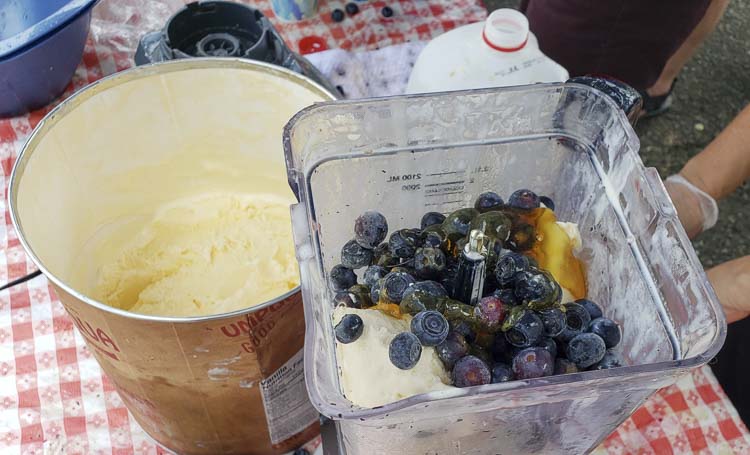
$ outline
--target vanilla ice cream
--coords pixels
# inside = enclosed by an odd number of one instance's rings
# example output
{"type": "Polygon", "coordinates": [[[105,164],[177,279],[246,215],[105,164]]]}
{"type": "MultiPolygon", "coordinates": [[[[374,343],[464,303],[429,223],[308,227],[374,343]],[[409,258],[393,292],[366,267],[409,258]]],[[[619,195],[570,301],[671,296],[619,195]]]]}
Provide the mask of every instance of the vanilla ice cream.
{"type": "Polygon", "coordinates": [[[84,244],[72,273],[72,281],[92,297],[111,306],[139,313],[161,316],[186,317],[220,314],[246,308],[272,300],[298,286],[299,278],[291,230],[289,207],[295,200],[286,180],[283,161],[259,159],[237,151],[209,151],[204,148],[190,147],[172,160],[112,176],[103,192],[110,195],[127,194],[140,190],[139,204],[129,207],[127,216],[114,209],[108,223],[102,225],[84,244]],[[160,182],[159,191],[148,193],[141,191],[155,180],[160,182]],[[194,184],[185,185],[188,177],[194,184]]]}
{"type": "Polygon", "coordinates": [[[111,263],[105,264],[100,271],[94,294],[96,298],[113,306],[144,314],[176,316],[191,316],[223,313],[241,309],[270,300],[296,287],[299,281],[298,268],[294,256],[289,210],[290,199],[274,194],[223,193],[204,194],[179,200],[160,208],[111,263]]]}
{"type": "Polygon", "coordinates": [[[451,388],[451,380],[433,347],[423,347],[420,359],[414,368],[407,370],[402,370],[394,366],[389,360],[389,348],[391,340],[400,332],[409,332],[411,317],[405,314],[402,319],[397,319],[378,310],[367,309],[361,310],[344,307],[337,307],[334,312],[334,326],[347,314],[355,314],[361,316],[363,323],[363,333],[355,342],[344,344],[337,342],[336,352],[342,389],[345,396],[355,404],[365,407],[375,407],[426,392],[451,388]]]}

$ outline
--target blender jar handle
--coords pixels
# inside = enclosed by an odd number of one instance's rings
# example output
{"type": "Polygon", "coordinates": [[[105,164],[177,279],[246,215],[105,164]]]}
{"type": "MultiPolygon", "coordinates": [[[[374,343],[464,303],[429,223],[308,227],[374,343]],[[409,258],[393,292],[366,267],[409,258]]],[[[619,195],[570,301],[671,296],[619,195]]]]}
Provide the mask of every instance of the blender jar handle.
{"type": "Polygon", "coordinates": [[[612,99],[623,111],[626,115],[631,125],[635,125],[640,113],[643,103],[640,93],[635,89],[621,81],[604,76],[596,76],[588,75],[570,78],[567,82],[586,85],[596,89],[604,93],[612,99]]]}

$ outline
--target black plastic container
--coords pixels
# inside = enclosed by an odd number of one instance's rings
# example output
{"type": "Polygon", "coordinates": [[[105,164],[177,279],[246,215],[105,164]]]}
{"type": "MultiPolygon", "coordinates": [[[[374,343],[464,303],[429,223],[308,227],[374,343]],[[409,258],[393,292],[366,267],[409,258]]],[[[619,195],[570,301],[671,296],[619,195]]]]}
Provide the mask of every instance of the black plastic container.
{"type": "Polygon", "coordinates": [[[340,95],[339,91],[306,59],[289,48],[267,18],[259,10],[242,4],[225,1],[199,1],[187,5],[172,16],[162,30],[147,33],[140,41],[135,56],[135,63],[139,65],[175,59],[198,57],[232,57],[252,59],[278,65],[307,76],[322,85],[332,93],[340,95]]]}

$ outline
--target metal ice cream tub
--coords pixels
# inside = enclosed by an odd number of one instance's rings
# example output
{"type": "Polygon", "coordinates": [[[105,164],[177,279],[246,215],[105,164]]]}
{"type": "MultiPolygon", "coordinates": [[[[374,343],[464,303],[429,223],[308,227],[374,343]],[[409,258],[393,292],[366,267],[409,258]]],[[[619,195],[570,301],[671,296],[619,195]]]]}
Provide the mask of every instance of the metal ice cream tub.
{"type": "Polygon", "coordinates": [[[673,383],[683,374],[706,363],[718,352],[727,331],[724,315],[656,171],[644,167],[638,155],[639,142],[623,111],[603,92],[576,82],[319,104],[298,113],[285,130],[285,150],[290,184],[300,199],[292,214],[306,316],[305,371],[311,400],[319,412],[336,420],[340,453],[374,455],[399,453],[418,454],[578,454],[590,451],[658,389],[673,383]],[[363,408],[349,401],[340,388],[337,360],[332,324],[333,302],[327,283],[329,270],[339,262],[341,247],[352,237],[353,221],[366,210],[380,210],[388,221],[390,232],[419,225],[421,216],[428,211],[447,213],[470,205],[485,190],[507,195],[521,187],[552,197],[558,219],[579,224],[583,247],[578,256],[585,266],[588,297],[604,306],[605,315],[621,323],[624,367],[430,392],[372,408],[363,408]]]}
{"type": "Polygon", "coordinates": [[[333,99],[331,94],[308,78],[273,65],[234,59],[191,59],[140,67],[102,79],[65,101],[42,120],[21,152],[10,179],[10,214],[26,251],[47,276],[90,349],[139,424],[160,444],[180,454],[244,453],[277,454],[292,450],[318,433],[318,415],[307,399],[302,368],[304,322],[299,287],[264,303],[229,313],[198,317],[162,317],[134,313],[106,305],[72,282],[73,273],[85,254],[87,242],[101,232],[143,216],[155,205],[193,192],[218,189],[241,189],[254,177],[252,165],[256,157],[278,161],[284,181],[281,141],[283,124],[298,110],[317,101],[333,99]],[[238,163],[222,164],[223,153],[230,149],[240,156],[238,163]],[[194,164],[194,155],[183,155],[187,148],[198,150],[203,165],[194,164]],[[124,176],[139,184],[119,187],[112,183],[124,176]]]}

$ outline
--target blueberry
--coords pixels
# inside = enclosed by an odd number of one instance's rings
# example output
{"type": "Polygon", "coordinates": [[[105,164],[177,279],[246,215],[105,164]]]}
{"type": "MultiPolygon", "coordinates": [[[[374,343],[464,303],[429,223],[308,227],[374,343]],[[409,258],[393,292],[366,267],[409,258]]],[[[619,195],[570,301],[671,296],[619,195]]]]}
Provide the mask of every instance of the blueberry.
{"type": "Polygon", "coordinates": [[[502,250],[498,257],[495,269],[495,277],[499,286],[503,288],[506,288],[514,285],[514,278],[517,273],[524,271],[530,268],[529,258],[527,256],[508,250],[502,250]]]}
{"type": "Polygon", "coordinates": [[[370,287],[362,284],[356,284],[347,291],[355,296],[357,301],[361,302],[362,308],[366,308],[373,305],[373,303],[370,298],[370,287]]]}
{"type": "Polygon", "coordinates": [[[609,369],[623,366],[623,362],[620,355],[610,350],[607,350],[602,359],[597,363],[590,368],[592,370],[596,370],[609,369]]]}
{"type": "Polygon", "coordinates": [[[469,345],[463,336],[459,333],[455,331],[450,331],[444,341],[435,347],[438,356],[447,370],[452,370],[456,362],[467,354],[469,349],[469,345]]]}
{"type": "Polygon", "coordinates": [[[525,311],[517,321],[505,334],[507,341],[512,345],[518,347],[528,347],[536,345],[541,339],[543,331],[543,325],[541,319],[534,313],[530,311],[525,311]]]}
{"type": "Polygon", "coordinates": [[[467,355],[456,362],[452,372],[454,386],[463,388],[473,386],[488,384],[491,382],[491,373],[485,362],[479,358],[472,355],[467,355]]]}
{"type": "Polygon", "coordinates": [[[562,296],[561,291],[557,284],[549,273],[545,271],[531,269],[519,272],[514,277],[515,294],[517,298],[524,303],[528,303],[530,307],[535,310],[546,308],[559,304],[562,296]]]}
{"type": "Polygon", "coordinates": [[[505,306],[515,306],[520,304],[520,303],[515,295],[514,289],[510,288],[506,288],[504,289],[498,289],[493,292],[493,295],[498,298],[503,302],[505,306]]]}
{"type": "Polygon", "coordinates": [[[554,375],[575,373],[580,372],[576,364],[567,359],[563,358],[555,359],[554,375]]]}
{"type": "MultiPolygon", "coordinates": [[[[495,334],[482,330],[478,330],[475,337],[474,344],[486,350],[488,354],[491,354],[491,350],[493,347],[495,337],[496,338],[495,334]]],[[[488,365],[492,363],[493,362],[488,362],[488,365]]]]}
{"type": "Polygon", "coordinates": [[[413,292],[405,293],[399,305],[402,314],[408,314],[413,316],[428,309],[433,309],[437,307],[436,298],[429,295],[421,291],[417,291],[413,292]]]}
{"type": "Polygon", "coordinates": [[[555,205],[552,199],[547,196],[540,196],[539,199],[540,203],[542,204],[549,209],[553,211],[555,210],[555,205]]]}
{"type": "Polygon", "coordinates": [[[604,356],[606,349],[604,342],[598,335],[591,333],[581,333],[572,338],[569,342],[567,348],[567,355],[568,359],[576,364],[580,368],[587,368],[601,361],[604,356]]]}
{"type": "Polygon", "coordinates": [[[554,364],[552,356],[546,349],[539,347],[529,347],[518,352],[513,359],[512,364],[513,371],[517,379],[529,379],[552,375],[554,371],[554,364]]]}
{"type": "Polygon", "coordinates": [[[479,299],[474,309],[474,316],[481,322],[483,326],[487,327],[490,331],[499,330],[506,317],[507,311],[506,307],[500,299],[492,295],[479,299]]]}
{"type": "Polygon", "coordinates": [[[461,334],[465,339],[469,343],[473,343],[476,338],[476,333],[468,322],[463,320],[453,320],[449,322],[451,330],[461,334]]]}
{"type": "Polygon", "coordinates": [[[412,332],[402,332],[395,336],[391,342],[389,348],[389,358],[392,364],[398,368],[404,370],[408,370],[414,367],[418,362],[421,356],[422,348],[418,338],[412,332]]]}
{"type": "Polygon", "coordinates": [[[389,273],[387,269],[384,267],[376,265],[370,265],[365,271],[363,276],[363,280],[366,285],[371,287],[379,280],[385,277],[389,273]]]}
{"type": "Polygon", "coordinates": [[[440,228],[431,229],[423,231],[422,236],[423,240],[421,245],[424,247],[442,248],[445,243],[446,239],[445,235],[440,228]]]}
{"type": "Polygon", "coordinates": [[[519,189],[510,196],[508,201],[508,205],[515,208],[524,209],[532,209],[540,207],[540,198],[533,192],[527,189],[519,189]]]}
{"type": "Polygon", "coordinates": [[[373,264],[381,266],[387,268],[391,268],[397,266],[401,261],[400,259],[394,256],[389,252],[380,255],[376,261],[374,260],[373,264]]]}
{"type": "Polygon", "coordinates": [[[492,356],[495,361],[498,362],[511,360],[512,358],[511,352],[513,348],[507,341],[503,334],[499,334],[493,338],[493,342],[489,349],[492,356]]]}
{"type": "Polygon", "coordinates": [[[536,345],[543,348],[548,351],[552,355],[553,359],[557,357],[557,344],[553,338],[548,337],[544,336],[536,345]]]}
{"type": "Polygon", "coordinates": [[[567,346],[567,342],[563,340],[559,337],[555,338],[554,339],[556,345],[557,357],[560,358],[566,358],[567,354],[566,352],[567,346]]]}
{"type": "Polygon", "coordinates": [[[446,340],[449,330],[449,326],[448,322],[442,314],[436,311],[422,311],[412,318],[410,329],[415,334],[423,346],[435,346],[446,340]]]}
{"type": "Polygon", "coordinates": [[[559,336],[560,339],[567,342],[577,335],[584,332],[587,329],[590,322],[590,315],[583,306],[574,302],[564,303],[566,323],[565,328],[559,336]]]}
{"type": "Polygon", "coordinates": [[[393,271],[384,277],[381,292],[387,300],[393,303],[400,303],[406,290],[415,283],[415,279],[410,274],[402,272],[393,272],[393,271]]]}
{"type": "Polygon", "coordinates": [[[351,287],[349,290],[337,293],[334,299],[335,306],[343,305],[342,304],[350,308],[362,309],[372,306],[372,302],[370,296],[370,290],[367,286],[358,284],[351,287]]]}
{"type": "Polygon", "coordinates": [[[394,12],[392,8],[388,6],[384,6],[381,10],[381,13],[383,17],[389,18],[393,16],[394,14],[394,12]]]}
{"type": "Polygon", "coordinates": [[[415,315],[420,312],[426,310],[433,310],[438,308],[438,302],[442,299],[448,296],[441,284],[431,281],[424,281],[418,282],[407,288],[400,303],[400,309],[403,314],[415,315]]]}
{"type": "Polygon", "coordinates": [[[603,316],[603,312],[600,306],[592,301],[587,299],[579,299],[574,302],[579,304],[585,308],[589,314],[592,320],[603,316]]]}
{"type": "Polygon", "coordinates": [[[591,321],[588,327],[589,332],[599,335],[604,341],[606,348],[612,348],[618,345],[621,340],[621,333],[617,323],[607,318],[600,317],[591,321]]]}
{"type": "Polygon", "coordinates": [[[345,9],[348,14],[350,15],[354,15],[358,13],[359,12],[359,8],[357,4],[352,2],[345,4],[345,9]]]}
{"type": "Polygon", "coordinates": [[[513,378],[513,372],[510,366],[506,364],[502,363],[496,363],[493,367],[491,371],[491,383],[498,383],[511,381],[513,378]]]}
{"type": "Polygon", "coordinates": [[[395,266],[400,262],[400,259],[392,255],[390,251],[388,242],[379,244],[373,251],[373,264],[383,267],[388,268],[395,266]]]}
{"type": "Polygon", "coordinates": [[[417,250],[414,256],[414,265],[415,273],[419,278],[426,279],[436,278],[445,270],[446,264],[446,256],[440,248],[425,247],[417,249],[417,250]]]}
{"type": "Polygon", "coordinates": [[[492,357],[488,351],[484,348],[476,344],[469,344],[469,351],[468,355],[476,357],[483,361],[487,365],[493,364],[492,357]]]}
{"type": "Polygon", "coordinates": [[[371,286],[370,291],[370,298],[373,304],[377,304],[380,302],[381,292],[384,280],[385,279],[380,279],[371,286]]]}
{"type": "Polygon", "coordinates": [[[413,292],[421,291],[430,296],[437,298],[443,298],[448,297],[448,294],[444,287],[439,282],[427,280],[418,282],[409,287],[404,294],[404,297],[413,292]]]}
{"type": "Polygon", "coordinates": [[[366,211],[355,220],[354,230],[355,234],[355,239],[358,244],[364,248],[369,249],[374,249],[385,239],[388,231],[388,224],[386,218],[381,213],[374,211],[366,211]]]}
{"type": "Polygon", "coordinates": [[[471,224],[472,220],[478,216],[479,212],[473,208],[463,208],[465,209],[460,209],[453,212],[448,215],[442,224],[443,229],[447,235],[458,234],[461,236],[465,236],[469,234],[471,224]]]}
{"type": "Polygon", "coordinates": [[[335,327],[335,336],[338,341],[343,344],[348,344],[357,340],[362,334],[364,325],[362,319],[357,314],[345,314],[335,327]]]}
{"type": "Polygon", "coordinates": [[[344,12],[340,9],[334,9],[331,14],[331,19],[335,22],[341,22],[344,20],[345,16],[344,12]]]}
{"type": "Polygon", "coordinates": [[[536,239],[535,231],[533,226],[527,223],[521,222],[513,227],[506,243],[509,248],[515,251],[521,252],[530,250],[534,246],[536,239]]]}
{"type": "Polygon", "coordinates": [[[402,229],[392,233],[389,239],[389,248],[392,255],[398,258],[412,258],[416,252],[417,248],[420,243],[420,232],[413,229],[402,229]]]}
{"type": "Polygon", "coordinates": [[[307,450],[301,447],[295,450],[292,455],[310,455],[310,452],[307,450]]]}
{"type": "Polygon", "coordinates": [[[503,199],[496,193],[492,192],[486,192],[479,195],[474,204],[474,208],[482,212],[486,212],[498,208],[502,207],[504,203],[503,199]]]}
{"type": "Polygon", "coordinates": [[[437,212],[428,212],[423,215],[420,224],[420,226],[423,230],[429,226],[438,225],[442,224],[446,217],[442,214],[437,212]]]}
{"type": "Polygon", "coordinates": [[[342,291],[337,293],[334,297],[334,306],[337,307],[343,305],[350,308],[362,309],[361,303],[356,300],[356,296],[352,294],[347,291],[342,291]]]}
{"type": "Polygon", "coordinates": [[[560,335],[565,328],[566,324],[565,314],[557,307],[541,310],[537,313],[542,321],[544,328],[544,335],[548,337],[556,337],[560,335]]]}
{"type": "Polygon", "coordinates": [[[346,267],[353,269],[357,269],[368,266],[372,263],[373,255],[372,250],[367,249],[358,244],[355,240],[351,240],[343,246],[341,253],[341,263],[346,267]]]}
{"type": "Polygon", "coordinates": [[[357,282],[357,277],[353,270],[340,264],[332,268],[329,275],[329,283],[333,291],[338,292],[346,291],[357,282]]]}
{"type": "Polygon", "coordinates": [[[414,276],[414,272],[415,272],[413,268],[408,266],[413,261],[409,261],[405,262],[400,265],[391,268],[390,272],[396,272],[405,273],[409,275],[414,276]]]}
{"type": "Polygon", "coordinates": [[[505,213],[497,211],[489,211],[476,216],[471,223],[470,229],[475,230],[473,229],[479,230],[497,241],[502,245],[508,238],[510,234],[512,226],[512,221],[505,213]]]}

